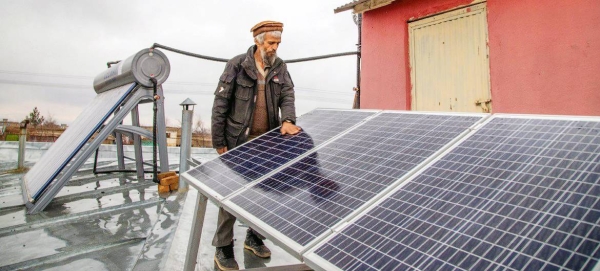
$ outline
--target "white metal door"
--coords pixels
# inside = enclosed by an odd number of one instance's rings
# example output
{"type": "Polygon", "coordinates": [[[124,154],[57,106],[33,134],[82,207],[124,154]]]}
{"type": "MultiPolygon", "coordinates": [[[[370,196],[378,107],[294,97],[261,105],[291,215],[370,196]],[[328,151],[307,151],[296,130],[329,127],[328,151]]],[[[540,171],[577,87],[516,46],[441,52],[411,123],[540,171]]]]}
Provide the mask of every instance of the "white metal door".
{"type": "Polygon", "coordinates": [[[491,103],[488,50],[487,43],[487,24],[485,3],[482,3],[409,23],[409,37],[412,87],[412,110],[426,111],[491,112],[491,103]]]}

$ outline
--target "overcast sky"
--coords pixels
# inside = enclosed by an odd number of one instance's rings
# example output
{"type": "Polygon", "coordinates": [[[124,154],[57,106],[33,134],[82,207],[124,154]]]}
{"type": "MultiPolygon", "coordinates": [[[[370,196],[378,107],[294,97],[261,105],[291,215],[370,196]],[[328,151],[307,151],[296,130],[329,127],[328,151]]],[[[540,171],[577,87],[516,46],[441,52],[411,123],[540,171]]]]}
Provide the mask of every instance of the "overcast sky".
{"type": "MultiPolygon", "coordinates": [[[[170,1],[147,0],[143,1],[41,1],[3,0],[0,14],[0,119],[7,118],[12,121],[22,121],[36,105],[44,117],[50,115],[60,123],[70,124],[94,97],[93,78],[107,68],[105,62],[124,59],[156,43],[200,54],[223,58],[229,58],[245,52],[253,42],[250,28],[259,21],[274,20],[284,22],[284,29],[278,54],[283,60],[356,50],[357,28],[353,21],[351,12],[334,14],[333,9],[351,1],[341,0],[265,1],[261,0],[229,1],[222,0],[170,1]]],[[[356,56],[337,58],[287,65],[296,86],[297,115],[301,115],[315,108],[351,108],[356,77],[356,56]]],[[[178,125],[181,118],[181,102],[189,97],[198,104],[194,110],[205,122],[209,122],[214,90],[225,63],[205,61],[164,51],[171,63],[171,74],[164,86],[167,124],[178,125]]],[[[151,105],[144,105],[142,109],[142,124],[151,124],[151,105]]]]}

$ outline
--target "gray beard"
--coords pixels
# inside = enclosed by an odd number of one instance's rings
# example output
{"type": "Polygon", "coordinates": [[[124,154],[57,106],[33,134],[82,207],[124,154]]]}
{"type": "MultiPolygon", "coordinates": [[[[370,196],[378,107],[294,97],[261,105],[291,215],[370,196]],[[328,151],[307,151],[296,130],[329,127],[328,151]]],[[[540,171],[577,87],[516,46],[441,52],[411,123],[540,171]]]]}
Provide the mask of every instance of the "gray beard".
{"type": "Polygon", "coordinates": [[[277,57],[277,56],[276,52],[273,56],[269,57],[267,56],[265,51],[261,48],[259,48],[260,54],[263,61],[265,65],[272,66],[277,57]]]}

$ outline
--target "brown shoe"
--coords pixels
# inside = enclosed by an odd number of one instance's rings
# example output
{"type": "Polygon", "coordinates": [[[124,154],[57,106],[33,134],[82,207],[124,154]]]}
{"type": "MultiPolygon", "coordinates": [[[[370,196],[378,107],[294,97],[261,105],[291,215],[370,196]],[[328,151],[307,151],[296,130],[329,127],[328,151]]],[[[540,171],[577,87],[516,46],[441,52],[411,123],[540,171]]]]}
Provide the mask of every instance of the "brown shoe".
{"type": "Polygon", "coordinates": [[[247,230],[247,235],[244,244],[244,248],[249,250],[251,251],[257,256],[261,258],[267,258],[271,256],[271,251],[266,247],[261,239],[255,234],[254,235],[253,231],[250,229],[247,230]]]}
{"type": "Polygon", "coordinates": [[[214,255],[214,260],[217,266],[220,270],[239,270],[239,267],[236,261],[234,256],[233,245],[233,240],[232,243],[229,245],[221,247],[216,247],[215,256],[214,255]]]}

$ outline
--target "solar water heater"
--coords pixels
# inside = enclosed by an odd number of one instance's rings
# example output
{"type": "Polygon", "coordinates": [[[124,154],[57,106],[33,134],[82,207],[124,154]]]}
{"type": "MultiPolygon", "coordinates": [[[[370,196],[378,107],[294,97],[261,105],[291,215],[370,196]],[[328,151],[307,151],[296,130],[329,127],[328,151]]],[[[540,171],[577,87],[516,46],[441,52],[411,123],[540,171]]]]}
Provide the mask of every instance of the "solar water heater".
{"type": "MultiPolygon", "coordinates": [[[[139,125],[138,103],[153,102],[155,89],[159,98],[157,102],[157,138],[152,139],[158,141],[160,156],[160,171],[168,171],[168,165],[162,85],[169,76],[170,66],[168,59],[162,52],[154,49],[144,49],[100,73],[94,80],[93,86],[97,95],[68,128],[29,171],[22,179],[23,198],[29,214],[36,213],[44,209],[63,187],[66,183],[108,136],[118,130],[135,134],[148,136],[138,127],[132,127],[128,128],[120,125],[125,117],[131,112],[134,126],[139,125]]],[[[144,169],[141,160],[141,146],[136,146],[139,151],[139,158],[136,154],[138,171],[144,169]]]]}

